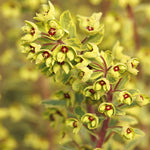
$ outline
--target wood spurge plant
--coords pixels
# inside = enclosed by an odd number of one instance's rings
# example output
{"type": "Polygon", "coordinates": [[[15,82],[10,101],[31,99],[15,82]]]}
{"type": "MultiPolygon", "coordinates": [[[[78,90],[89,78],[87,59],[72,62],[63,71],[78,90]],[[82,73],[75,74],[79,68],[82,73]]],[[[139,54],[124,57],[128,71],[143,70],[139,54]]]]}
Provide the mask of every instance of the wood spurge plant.
{"type": "Polygon", "coordinates": [[[50,125],[59,131],[59,136],[57,138],[58,143],[62,145],[61,149],[68,149],[72,150],[76,149],[83,150],[96,150],[107,149],[107,143],[112,139],[118,137],[122,137],[122,143],[124,144],[139,137],[144,135],[144,132],[136,127],[137,120],[129,113],[129,109],[139,106],[139,109],[150,102],[150,98],[136,89],[129,88],[128,84],[134,75],[138,75],[138,69],[137,69],[139,62],[138,58],[132,58],[123,53],[123,48],[118,41],[110,50],[102,50],[100,45],[103,39],[104,33],[104,26],[100,20],[102,16],[102,13],[94,13],[89,17],[78,15],[76,22],[68,10],[62,13],[59,20],[55,18],[55,9],[52,3],[49,0],[48,4],[43,5],[41,11],[33,18],[37,22],[25,21],[25,26],[22,28],[24,35],[21,40],[22,46],[22,52],[27,54],[27,58],[31,60],[45,76],[55,79],[53,80],[62,87],[55,95],[53,100],[45,100],[42,102],[46,107],[45,117],[50,121],[50,125]],[[84,39],[80,40],[80,34],[85,35],[84,39]]]}

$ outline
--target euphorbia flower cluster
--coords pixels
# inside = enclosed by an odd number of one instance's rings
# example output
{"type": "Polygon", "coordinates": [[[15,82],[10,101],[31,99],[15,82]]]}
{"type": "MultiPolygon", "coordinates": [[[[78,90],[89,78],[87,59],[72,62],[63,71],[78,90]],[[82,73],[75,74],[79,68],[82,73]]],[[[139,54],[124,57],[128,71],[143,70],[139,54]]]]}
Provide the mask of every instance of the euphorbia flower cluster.
{"type": "MultiPolygon", "coordinates": [[[[130,128],[130,122],[126,123],[129,127],[125,128],[123,124],[120,127],[119,115],[125,115],[125,109],[137,106],[142,106],[148,104],[150,100],[148,97],[136,90],[127,88],[126,84],[130,81],[130,77],[138,73],[137,66],[139,62],[137,58],[132,58],[122,53],[122,48],[118,41],[111,50],[101,50],[100,44],[102,41],[104,33],[104,27],[100,20],[102,13],[94,13],[91,17],[79,16],[76,17],[79,22],[79,26],[85,35],[85,39],[80,40],[77,34],[76,24],[74,22],[69,11],[66,11],[62,13],[59,21],[55,17],[55,9],[51,2],[49,1],[48,5],[43,5],[41,12],[37,14],[34,18],[37,22],[26,21],[26,25],[22,28],[25,34],[22,39],[23,52],[27,54],[27,57],[33,61],[46,76],[54,79],[57,84],[62,84],[62,89],[56,94],[57,100],[48,100],[43,102],[48,108],[46,113],[45,113],[50,122],[53,126],[61,125],[60,129],[63,130],[64,135],[70,135],[70,129],[74,134],[78,134],[82,136],[83,132],[88,132],[91,136],[93,149],[98,150],[103,146],[104,140],[102,139],[106,138],[107,129],[113,129],[107,134],[119,133],[124,139],[131,140],[138,134],[138,129],[130,128]],[[118,51],[122,55],[118,56],[118,51]],[[97,137],[94,140],[93,136],[97,137]],[[121,60],[120,56],[123,56],[121,60]]],[[[61,140],[66,138],[68,136],[63,136],[61,140]]],[[[82,147],[86,143],[80,143],[82,147]]]]}

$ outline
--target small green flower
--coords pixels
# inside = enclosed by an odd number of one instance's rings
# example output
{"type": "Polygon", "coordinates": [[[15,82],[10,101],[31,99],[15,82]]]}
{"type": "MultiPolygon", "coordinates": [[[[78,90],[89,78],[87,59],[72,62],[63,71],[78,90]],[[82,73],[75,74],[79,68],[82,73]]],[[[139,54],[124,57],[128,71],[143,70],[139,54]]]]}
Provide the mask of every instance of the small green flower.
{"type": "Polygon", "coordinates": [[[41,48],[41,45],[34,43],[29,43],[31,44],[26,44],[22,45],[22,53],[31,53],[29,52],[35,53],[39,52],[41,48]]]}
{"type": "Polygon", "coordinates": [[[99,120],[97,116],[95,114],[87,113],[86,114],[82,116],[81,120],[82,122],[87,124],[87,126],[89,129],[93,129],[97,128],[99,124],[99,120]]]}
{"type": "Polygon", "coordinates": [[[85,51],[85,53],[83,55],[84,58],[92,59],[93,58],[99,57],[100,55],[99,49],[97,45],[92,43],[90,43],[86,46],[88,47],[88,51],[85,51]]]}
{"type": "Polygon", "coordinates": [[[53,71],[56,75],[56,73],[61,71],[62,70],[67,74],[70,72],[71,68],[71,64],[67,62],[64,61],[62,62],[55,61],[55,62],[52,68],[53,71]]]}
{"type": "Polygon", "coordinates": [[[101,93],[94,90],[93,87],[94,86],[89,86],[85,88],[83,92],[84,95],[91,98],[93,100],[99,100],[101,96],[101,93]]]}
{"type": "Polygon", "coordinates": [[[64,90],[66,91],[60,91],[56,93],[56,97],[60,100],[66,100],[67,102],[67,106],[72,105],[73,107],[75,99],[74,94],[72,91],[64,90]]]}
{"type": "Polygon", "coordinates": [[[147,95],[141,94],[139,95],[137,95],[136,100],[136,101],[139,106],[143,106],[149,104],[150,103],[150,99],[147,95]]]}
{"type": "Polygon", "coordinates": [[[56,107],[50,107],[50,109],[49,107],[45,113],[45,116],[48,120],[49,118],[50,124],[50,126],[57,127],[59,126],[59,124],[65,121],[66,115],[64,110],[56,107]]]}
{"type": "Polygon", "coordinates": [[[106,116],[110,117],[114,115],[115,115],[116,111],[116,110],[113,104],[112,103],[108,103],[104,102],[105,103],[100,104],[98,108],[98,110],[100,113],[104,113],[106,116]]]}
{"type": "Polygon", "coordinates": [[[73,128],[73,133],[76,134],[79,132],[82,126],[82,125],[77,119],[73,118],[68,118],[66,121],[66,125],[72,128],[73,128]]]}
{"type": "Polygon", "coordinates": [[[64,45],[61,45],[59,46],[54,50],[53,55],[55,59],[59,62],[62,62],[66,60],[67,62],[67,60],[72,61],[74,60],[77,54],[76,53],[76,52],[72,47],[64,45]]]}
{"type": "Polygon", "coordinates": [[[46,35],[49,39],[54,40],[58,40],[62,38],[64,36],[65,32],[63,28],[62,28],[57,20],[54,19],[49,21],[48,22],[45,27],[46,32],[45,37],[46,35]]]}
{"type": "Polygon", "coordinates": [[[127,70],[131,73],[135,75],[137,75],[138,71],[136,68],[138,66],[139,62],[137,58],[134,58],[130,59],[127,63],[127,70]]]}
{"type": "Polygon", "coordinates": [[[53,61],[52,55],[50,50],[46,49],[45,50],[43,49],[38,53],[37,54],[35,62],[36,61],[35,63],[38,64],[42,63],[46,63],[46,66],[49,67],[51,63],[52,65],[53,61]]]}
{"type": "Polygon", "coordinates": [[[131,105],[133,101],[132,97],[130,93],[126,91],[122,91],[122,93],[121,91],[118,98],[118,102],[120,102],[126,104],[131,105]]]}
{"type": "Polygon", "coordinates": [[[93,87],[95,89],[93,90],[104,92],[108,92],[110,90],[110,86],[109,82],[106,78],[102,78],[98,80],[94,83],[93,87]]]}
{"type": "Polygon", "coordinates": [[[135,132],[133,128],[127,127],[129,128],[124,128],[122,132],[123,137],[128,140],[130,140],[134,139],[135,135],[135,132]]]}
{"type": "Polygon", "coordinates": [[[42,7],[41,11],[39,12],[41,13],[36,13],[36,17],[34,17],[34,19],[39,21],[46,22],[49,20],[54,19],[55,15],[55,9],[53,5],[49,0],[48,2],[48,6],[47,4],[43,4],[42,7]]]}
{"type": "Polygon", "coordinates": [[[40,31],[38,29],[37,25],[32,22],[28,21],[25,21],[26,24],[23,28],[22,26],[22,30],[26,33],[21,39],[23,43],[29,43],[34,41],[39,37],[40,31]]]}
{"type": "Polygon", "coordinates": [[[100,24],[100,19],[102,15],[102,13],[92,13],[94,14],[90,17],[86,17],[78,15],[79,26],[85,33],[89,35],[93,35],[99,32],[103,29],[103,25],[100,24]]]}
{"type": "Polygon", "coordinates": [[[122,63],[119,63],[115,64],[111,70],[111,74],[116,78],[120,77],[127,69],[126,65],[125,65],[122,63]]]}

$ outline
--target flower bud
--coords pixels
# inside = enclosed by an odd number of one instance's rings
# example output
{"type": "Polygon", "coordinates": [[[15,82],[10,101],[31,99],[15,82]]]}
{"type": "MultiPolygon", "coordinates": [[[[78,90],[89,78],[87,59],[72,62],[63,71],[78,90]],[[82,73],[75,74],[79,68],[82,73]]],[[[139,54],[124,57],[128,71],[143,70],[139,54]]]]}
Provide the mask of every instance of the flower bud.
{"type": "Polygon", "coordinates": [[[101,94],[93,89],[93,86],[89,86],[85,88],[83,92],[84,95],[91,98],[93,100],[99,100],[101,96],[101,94]]]}
{"type": "Polygon", "coordinates": [[[139,62],[137,58],[134,58],[130,59],[127,63],[127,70],[131,73],[135,75],[137,75],[138,71],[136,68],[138,66],[139,62]]]}
{"type": "Polygon", "coordinates": [[[81,120],[82,122],[87,124],[87,127],[90,129],[94,129],[98,127],[99,121],[98,117],[94,114],[88,113],[86,113],[86,114],[82,116],[81,120]]]}
{"type": "Polygon", "coordinates": [[[122,63],[118,63],[114,65],[111,71],[112,75],[117,78],[121,76],[127,69],[125,65],[122,63]]]}
{"type": "Polygon", "coordinates": [[[48,1],[48,5],[44,4],[42,6],[42,10],[41,8],[40,13],[36,13],[36,17],[33,18],[36,20],[46,22],[49,20],[54,19],[55,15],[55,9],[53,5],[50,1],[48,1]]]}
{"type": "Polygon", "coordinates": [[[130,93],[126,91],[122,91],[124,92],[120,92],[119,96],[118,101],[119,102],[126,104],[131,105],[133,101],[132,97],[130,93]]]}
{"type": "Polygon", "coordinates": [[[89,35],[93,35],[97,33],[102,30],[103,27],[101,25],[99,21],[102,15],[102,13],[92,13],[94,14],[90,17],[79,16],[78,14],[79,27],[84,31],[82,32],[84,32],[89,35]]]}
{"type": "Polygon", "coordinates": [[[106,116],[110,117],[114,115],[115,115],[116,111],[114,105],[111,103],[107,103],[105,102],[99,105],[98,110],[100,113],[104,113],[106,116]]]}
{"type": "Polygon", "coordinates": [[[66,125],[72,128],[73,129],[73,133],[76,134],[79,132],[82,126],[82,125],[77,119],[73,118],[70,118],[66,120],[66,125]]]}
{"type": "Polygon", "coordinates": [[[127,127],[129,128],[124,128],[122,133],[123,137],[127,139],[127,140],[131,140],[134,139],[135,136],[135,132],[133,128],[127,127]]]}
{"type": "Polygon", "coordinates": [[[136,102],[139,106],[143,106],[149,104],[150,102],[150,98],[147,96],[143,94],[139,94],[141,95],[137,95],[136,98],[136,102]]]}
{"type": "Polygon", "coordinates": [[[110,86],[109,82],[106,78],[102,78],[98,80],[94,83],[94,87],[93,85],[94,90],[104,92],[108,92],[110,90],[110,86]]]}
{"type": "Polygon", "coordinates": [[[37,25],[32,22],[28,21],[25,21],[26,24],[23,28],[22,26],[22,30],[26,33],[21,39],[24,43],[28,43],[32,42],[38,38],[39,36],[40,31],[38,29],[37,25]]]}

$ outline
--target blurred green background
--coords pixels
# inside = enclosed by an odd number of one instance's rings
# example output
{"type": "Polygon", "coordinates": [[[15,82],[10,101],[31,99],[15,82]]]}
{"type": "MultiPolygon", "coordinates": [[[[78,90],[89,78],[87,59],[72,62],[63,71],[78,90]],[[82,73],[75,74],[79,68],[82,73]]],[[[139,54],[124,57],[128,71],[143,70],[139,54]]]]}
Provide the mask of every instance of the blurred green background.
{"type": "MultiPolygon", "coordinates": [[[[45,108],[41,105],[41,101],[45,99],[49,99],[58,87],[49,79],[43,76],[31,62],[27,60],[25,55],[22,54],[19,45],[19,41],[22,34],[21,28],[24,24],[24,20],[28,20],[33,21],[33,17],[40,7],[41,3],[47,3],[47,0],[1,0],[0,3],[0,150],[60,150],[56,145],[55,135],[57,134],[49,126],[48,122],[43,115],[45,108]]],[[[70,11],[74,18],[77,14],[89,16],[94,12],[102,12],[103,14],[101,22],[105,24],[105,36],[103,42],[99,47],[104,50],[111,49],[115,42],[119,40],[121,44],[125,47],[124,52],[129,55],[140,59],[140,64],[139,68],[140,72],[132,81],[128,86],[138,88],[144,93],[150,96],[150,37],[149,39],[150,31],[150,0],[72,0],[51,0],[56,9],[56,18],[58,18],[61,12],[67,9],[70,11]]],[[[139,150],[149,150],[150,144],[150,105],[130,112],[138,118],[140,124],[137,126],[146,132],[146,136],[132,149],[139,150]]],[[[79,31],[80,38],[84,37],[79,31]]]]}

